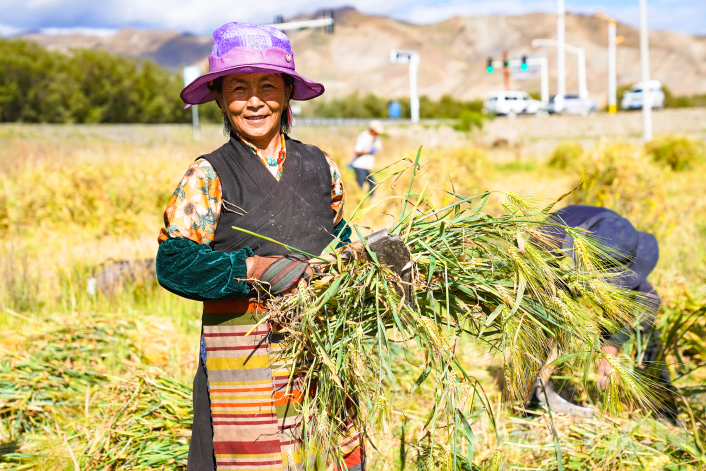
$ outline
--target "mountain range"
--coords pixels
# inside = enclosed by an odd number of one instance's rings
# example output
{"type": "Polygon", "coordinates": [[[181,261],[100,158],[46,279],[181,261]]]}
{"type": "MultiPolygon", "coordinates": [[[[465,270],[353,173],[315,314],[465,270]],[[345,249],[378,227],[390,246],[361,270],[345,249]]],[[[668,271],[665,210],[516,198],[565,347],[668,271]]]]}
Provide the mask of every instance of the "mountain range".
{"type": "MultiPolygon", "coordinates": [[[[500,59],[506,49],[511,57],[546,56],[549,62],[550,94],[556,90],[556,50],[551,48],[531,49],[532,39],[556,38],[556,16],[540,13],[512,16],[456,17],[440,23],[425,25],[410,24],[389,18],[367,15],[350,8],[343,8],[335,11],[336,25],[332,35],[318,29],[288,31],[298,72],[325,85],[328,96],[341,96],[355,91],[389,97],[409,94],[408,66],[389,63],[390,49],[405,49],[417,51],[421,57],[418,80],[420,93],[435,99],[447,93],[461,99],[481,98],[488,92],[504,88],[500,70],[490,74],[485,71],[487,58],[500,59]]],[[[58,35],[34,33],[21,35],[51,49],[68,51],[74,48],[92,48],[133,57],[150,58],[167,67],[176,69],[184,65],[199,65],[205,71],[212,42],[210,37],[170,31],[123,29],[110,36],[92,36],[81,34],[58,35]]],[[[660,80],[676,95],[706,94],[706,37],[666,31],[649,31],[651,78],[660,80]]],[[[586,49],[587,87],[591,96],[603,105],[607,101],[608,23],[595,16],[568,14],[566,18],[566,43],[586,49]]],[[[617,34],[625,39],[617,48],[618,86],[640,81],[639,30],[618,22],[617,34]]],[[[575,57],[567,53],[567,92],[577,92],[577,65],[575,57]]],[[[539,79],[511,81],[511,88],[534,92],[540,89],[539,79]]]]}

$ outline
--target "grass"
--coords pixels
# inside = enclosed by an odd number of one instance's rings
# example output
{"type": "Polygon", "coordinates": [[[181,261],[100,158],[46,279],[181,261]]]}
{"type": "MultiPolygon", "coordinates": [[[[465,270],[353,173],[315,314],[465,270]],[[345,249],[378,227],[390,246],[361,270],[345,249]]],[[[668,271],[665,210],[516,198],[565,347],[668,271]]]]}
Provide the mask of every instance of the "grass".
{"type": "MultiPolygon", "coordinates": [[[[178,298],[149,283],[139,283],[114,296],[90,296],[85,290],[87,278],[101,261],[154,257],[162,207],[190,162],[224,142],[217,126],[205,126],[201,142],[194,142],[188,126],[32,126],[0,125],[0,159],[3,175],[0,185],[0,290],[1,388],[21,382],[31,387],[20,393],[35,399],[13,408],[28,413],[19,432],[4,428],[0,432],[3,454],[0,469],[74,469],[69,447],[81,468],[106,469],[111,461],[132,469],[176,467],[182,463],[189,415],[188,386],[196,362],[200,304],[178,298]],[[113,434],[100,420],[118,413],[135,393],[129,407],[157,406],[146,416],[173,459],[148,463],[147,454],[121,455],[131,433],[144,434],[143,425],[120,419],[113,434]],[[160,406],[174,402],[181,412],[160,406]],[[43,404],[43,394],[50,394],[52,405],[43,404]],[[56,352],[71,355],[69,363],[56,352]]],[[[599,160],[614,151],[611,165],[624,174],[626,190],[621,198],[600,200],[632,214],[638,229],[654,230],[661,242],[661,261],[651,278],[665,302],[661,322],[665,330],[684,321],[666,360],[694,415],[694,422],[684,413],[689,430],[703,430],[706,398],[699,388],[706,377],[703,340],[704,316],[700,314],[706,295],[706,203],[702,197],[704,163],[696,161],[684,172],[667,171],[649,161],[644,170],[642,149],[608,141],[593,148],[582,143],[584,150],[599,160]],[[620,162],[628,154],[641,164],[629,167],[620,162]]],[[[519,417],[501,404],[504,378],[498,360],[484,355],[475,341],[459,343],[458,357],[465,370],[477,378],[488,398],[487,406],[502,423],[496,435],[487,413],[471,419],[476,465],[487,467],[501,459],[512,469],[558,469],[552,429],[557,431],[565,469],[701,469],[703,452],[686,434],[676,441],[664,432],[672,428],[627,414],[580,424],[558,416],[519,417]]],[[[513,191],[542,206],[580,182],[582,170],[572,166],[562,170],[542,165],[547,155],[525,156],[521,164],[505,164],[499,151],[473,144],[471,136],[446,129],[406,128],[388,130],[379,167],[413,156],[420,140],[430,143],[420,173],[436,194],[432,202],[441,207],[453,199],[439,190],[475,195],[485,190],[513,191]]],[[[443,458],[444,449],[422,448],[417,444],[427,415],[435,401],[434,389],[424,385],[406,397],[421,371],[400,363],[395,371],[399,381],[391,396],[409,411],[405,416],[395,410],[372,434],[380,453],[373,452],[370,469],[411,469],[422,455],[443,458]]],[[[348,183],[348,214],[363,196],[346,167],[358,128],[303,128],[295,131],[295,138],[318,145],[336,158],[348,183]]],[[[408,180],[402,179],[374,195],[379,207],[357,221],[363,233],[390,225],[396,207],[384,197],[402,192],[408,180]]],[[[0,396],[3,428],[16,420],[9,421],[7,397],[0,396]]],[[[489,201],[488,211],[496,216],[503,213],[500,196],[489,201]]],[[[599,183],[610,189],[616,180],[603,179],[593,187],[597,196],[599,183]]],[[[577,391],[580,400],[590,400],[591,389],[577,391]]],[[[161,448],[146,453],[160,459],[161,448]]]]}

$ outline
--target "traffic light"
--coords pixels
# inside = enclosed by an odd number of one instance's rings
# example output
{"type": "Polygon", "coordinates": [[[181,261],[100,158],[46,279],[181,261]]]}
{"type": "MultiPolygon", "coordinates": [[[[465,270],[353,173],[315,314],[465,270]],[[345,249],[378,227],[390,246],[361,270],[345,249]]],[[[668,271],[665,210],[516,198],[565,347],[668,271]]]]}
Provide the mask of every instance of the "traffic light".
{"type": "Polygon", "coordinates": [[[493,61],[493,60],[490,56],[487,60],[487,65],[486,70],[488,74],[492,74],[494,72],[493,61]]]}
{"type": "Polygon", "coordinates": [[[526,55],[523,55],[521,59],[521,63],[520,70],[523,71],[523,72],[528,70],[527,57],[526,55]]]}

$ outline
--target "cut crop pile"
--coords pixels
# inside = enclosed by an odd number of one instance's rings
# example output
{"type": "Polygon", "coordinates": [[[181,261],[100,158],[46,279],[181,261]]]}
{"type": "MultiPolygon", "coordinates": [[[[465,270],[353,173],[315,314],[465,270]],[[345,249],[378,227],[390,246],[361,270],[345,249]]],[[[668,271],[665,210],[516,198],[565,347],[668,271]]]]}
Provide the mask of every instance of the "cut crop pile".
{"type": "Polygon", "coordinates": [[[70,458],[78,468],[87,470],[172,468],[185,465],[192,419],[191,388],[155,370],[141,369],[134,345],[130,342],[136,323],[109,316],[97,316],[79,320],[55,316],[28,343],[28,352],[3,355],[0,370],[0,469],[60,469],[65,469],[70,458]],[[135,375],[125,370],[139,368],[135,375]],[[121,373],[130,379],[112,376],[121,373]]]}
{"type": "MultiPolygon", "coordinates": [[[[622,276],[598,261],[609,256],[608,249],[582,232],[563,227],[574,239],[573,259],[561,251],[561,243],[542,229],[553,204],[539,211],[516,194],[507,194],[504,216],[492,217],[484,212],[491,193],[470,197],[454,194],[457,202],[440,209],[434,208],[425,187],[417,193],[413,177],[390,233],[401,236],[414,260],[413,301],[401,296],[403,281],[366,248],[368,256],[346,264],[340,259],[307,288],[271,303],[268,320],[277,321],[288,334],[286,357],[306,366],[303,410],[308,450],[313,450],[331,460],[339,460],[337,443],[344,437],[344,413],[352,402],[358,427],[370,438],[370,425],[384,423],[393,411],[403,413],[390,397],[398,388],[396,373],[403,364],[421,372],[412,390],[426,383],[434,390],[435,406],[428,411],[422,436],[416,444],[424,469],[453,468],[453,464],[468,466],[473,462],[473,417],[492,410],[477,381],[467,374],[457,356],[458,345],[472,338],[483,342],[487,351],[502,357],[506,398],[523,405],[540,370],[554,367],[584,383],[594,363],[600,358],[600,336],[603,328],[613,332],[643,310],[647,300],[609,284],[610,276],[622,276]],[[557,354],[551,364],[546,360],[553,351],[557,354]]],[[[655,386],[616,359],[608,358],[614,366],[606,393],[601,397],[602,408],[615,411],[622,405],[643,405],[654,399],[655,386]]],[[[356,232],[363,239],[354,220],[373,208],[359,208],[350,219],[356,232]]],[[[493,460],[502,463],[502,452],[499,448],[493,460]]],[[[403,169],[388,178],[397,178],[403,169]]]]}

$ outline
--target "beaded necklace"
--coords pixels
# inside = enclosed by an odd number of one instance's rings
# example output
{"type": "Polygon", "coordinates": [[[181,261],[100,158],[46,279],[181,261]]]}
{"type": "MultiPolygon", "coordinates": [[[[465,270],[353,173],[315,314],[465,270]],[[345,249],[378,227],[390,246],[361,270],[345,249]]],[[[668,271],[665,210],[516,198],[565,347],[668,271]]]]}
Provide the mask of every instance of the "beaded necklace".
{"type": "Polygon", "coordinates": [[[284,133],[280,133],[281,143],[281,148],[278,154],[277,158],[265,158],[257,147],[241,137],[240,138],[260,159],[277,180],[279,181],[282,175],[283,164],[286,159],[286,150],[285,137],[284,133]]]}

